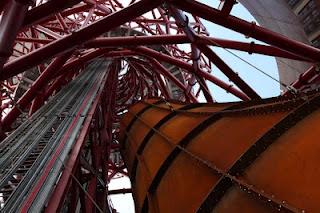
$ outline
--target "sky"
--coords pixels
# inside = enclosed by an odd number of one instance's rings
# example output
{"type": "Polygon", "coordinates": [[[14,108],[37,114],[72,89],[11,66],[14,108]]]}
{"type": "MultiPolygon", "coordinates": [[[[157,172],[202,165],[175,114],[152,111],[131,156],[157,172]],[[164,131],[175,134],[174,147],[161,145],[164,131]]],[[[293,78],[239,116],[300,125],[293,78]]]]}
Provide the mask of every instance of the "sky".
{"type": "MultiPolygon", "coordinates": [[[[214,47],[213,50],[230,66],[238,73],[240,77],[244,79],[263,98],[277,96],[280,94],[280,86],[278,82],[271,79],[234,56],[225,50],[221,48],[214,47]]],[[[260,69],[277,79],[279,79],[278,70],[275,59],[274,57],[264,56],[256,54],[250,55],[247,53],[236,51],[231,51],[243,59],[253,64],[260,69]]],[[[255,43],[262,43],[253,39],[248,39],[243,35],[211,23],[204,21],[203,22],[210,34],[210,36],[221,38],[248,42],[255,41],[255,43]]],[[[126,195],[117,195],[111,196],[112,202],[117,211],[121,213],[134,213],[134,206],[131,194],[126,195]]],[[[208,83],[210,90],[217,101],[222,102],[237,101],[238,99],[232,95],[227,93],[218,87],[210,83],[208,83]]],[[[240,3],[234,6],[231,14],[251,22],[255,20],[245,8],[240,3]]],[[[112,180],[108,187],[111,189],[126,188],[130,188],[130,181],[126,178],[122,179],[112,180]]],[[[228,83],[228,79],[215,67],[213,67],[212,74],[228,83]]],[[[219,4],[220,0],[202,0],[200,1],[215,8],[217,8],[219,4]]],[[[202,96],[199,101],[205,101],[202,96]]]]}

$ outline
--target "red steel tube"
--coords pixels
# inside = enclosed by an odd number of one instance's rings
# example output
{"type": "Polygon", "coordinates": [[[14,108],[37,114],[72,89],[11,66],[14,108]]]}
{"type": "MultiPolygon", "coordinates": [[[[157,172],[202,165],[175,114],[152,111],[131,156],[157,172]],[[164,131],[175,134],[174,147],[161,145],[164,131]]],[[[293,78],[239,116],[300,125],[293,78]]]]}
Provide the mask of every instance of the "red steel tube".
{"type": "Polygon", "coordinates": [[[26,2],[14,0],[11,0],[6,6],[2,15],[1,21],[0,24],[0,70],[2,73],[2,69],[4,64],[11,55],[12,53],[12,47],[13,47],[16,36],[21,27],[26,14],[28,10],[29,4],[31,2],[26,2]]]}
{"type": "Polygon", "coordinates": [[[97,181],[97,177],[94,176],[89,182],[88,185],[87,193],[85,201],[85,212],[92,213],[96,212],[94,211],[95,207],[94,204],[91,199],[96,200],[96,196],[97,181]],[[89,195],[91,198],[90,200],[88,197],[89,195]]]}
{"type": "MultiPolygon", "coordinates": [[[[46,13],[42,12],[47,10],[49,12],[48,10],[50,7],[50,5],[46,6],[46,8],[40,8],[46,4],[44,4],[30,10],[27,14],[26,19],[25,17],[24,27],[29,27],[32,25],[36,24],[40,24],[51,21],[55,20],[54,11],[53,13],[46,13]]],[[[73,14],[81,12],[88,11],[92,6],[86,4],[83,4],[79,5],[75,5],[74,7],[63,10],[65,8],[59,9],[58,7],[57,12],[59,12],[60,11],[62,16],[65,17],[66,17],[73,14]]]]}
{"type": "MultiPolygon", "coordinates": [[[[137,36],[119,37],[97,38],[93,40],[87,42],[84,46],[90,48],[113,47],[117,47],[147,45],[156,45],[175,44],[179,44],[190,43],[190,41],[186,35],[154,35],[152,36],[137,36]]],[[[259,44],[255,44],[254,42],[249,43],[210,37],[205,36],[197,35],[197,43],[220,47],[229,49],[233,49],[247,52],[250,54],[254,53],[272,56],[304,61],[313,61],[307,59],[285,51],[281,49],[276,47],[259,44]]]]}
{"type": "Polygon", "coordinates": [[[14,121],[20,114],[21,112],[20,110],[25,108],[34,98],[42,87],[47,84],[49,79],[53,76],[55,71],[61,67],[69,58],[71,54],[71,52],[69,52],[53,60],[51,63],[41,74],[29,89],[17,102],[16,104],[2,121],[4,130],[9,130],[11,125],[14,121]]]}
{"type": "Polygon", "coordinates": [[[283,50],[279,48],[272,46],[257,44],[253,42],[249,43],[223,39],[215,38],[204,36],[198,36],[199,39],[198,39],[197,43],[210,45],[211,46],[215,46],[230,49],[238,50],[247,52],[250,54],[256,53],[270,56],[281,57],[295,60],[306,61],[312,62],[312,60],[308,59],[305,58],[283,50]]]}
{"type": "Polygon", "coordinates": [[[104,83],[105,85],[106,79],[104,79],[102,85],[99,90],[97,97],[94,102],[83,125],[82,130],[70,154],[70,157],[66,163],[66,167],[69,169],[64,170],[60,179],[55,189],[54,190],[45,212],[57,212],[58,209],[60,205],[60,202],[64,197],[66,193],[65,192],[67,186],[71,178],[73,172],[75,172],[75,167],[77,163],[78,157],[79,159],[79,154],[84,143],[85,139],[86,136],[90,127],[91,122],[93,118],[94,113],[96,110],[101,97],[103,87],[104,83]]]}
{"type": "Polygon", "coordinates": [[[83,65],[87,62],[93,59],[103,55],[105,57],[118,57],[134,55],[136,54],[133,51],[129,50],[110,51],[107,49],[101,49],[103,48],[99,49],[93,50],[73,60],[71,60],[64,65],[55,75],[54,77],[56,77],[76,68],[83,65]]]}
{"type": "MultiPolygon", "coordinates": [[[[320,73],[316,71],[316,67],[314,66],[313,66],[307,70],[307,71],[300,75],[298,79],[294,82],[290,86],[296,89],[300,89],[303,86],[309,83],[307,82],[312,79],[312,78],[318,74],[320,73]]],[[[290,93],[290,91],[288,90],[282,95],[286,95],[290,93]]]]}
{"type": "Polygon", "coordinates": [[[190,0],[186,0],[182,1],[174,0],[172,3],[180,9],[215,23],[256,39],[262,41],[280,48],[284,50],[288,51],[305,58],[308,58],[319,63],[320,59],[320,50],[314,47],[307,45],[303,43],[292,40],[284,36],[264,28],[235,17],[230,15],[228,16],[223,16],[220,11],[203,4],[196,1],[190,0]]]}
{"type": "MultiPolygon", "coordinates": [[[[164,54],[144,47],[138,47],[134,49],[134,50],[141,54],[146,56],[150,56],[158,59],[158,60],[166,62],[177,66],[188,71],[189,72],[194,72],[193,66],[192,65],[164,54]]],[[[250,100],[247,95],[242,92],[234,87],[231,87],[233,86],[227,84],[219,79],[204,71],[200,69],[198,74],[208,80],[230,93],[243,100],[250,100]]]]}
{"type": "Polygon", "coordinates": [[[170,99],[170,95],[164,82],[159,73],[157,73],[155,74],[156,78],[155,80],[157,79],[159,83],[159,88],[162,94],[166,99],[170,99]]]}
{"type": "Polygon", "coordinates": [[[107,15],[113,12],[112,11],[112,10],[104,5],[102,5],[95,1],[91,0],[84,0],[86,3],[96,7],[98,9],[102,12],[106,14],[107,15]]]}
{"type": "Polygon", "coordinates": [[[198,101],[190,92],[188,95],[186,86],[182,83],[171,73],[156,60],[153,58],[148,58],[149,60],[156,69],[160,71],[164,76],[170,80],[178,87],[183,91],[187,99],[189,98],[192,102],[197,103],[198,101]]]}
{"type": "Polygon", "coordinates": [[[61,87],[71,80],[74,75],[80,70],[77,69],[73,69],[73,70],[68,72],[61,75],[56,79],[53,82],[47,90],[46,88],[45,94],[43,96],[43,101],[46,101],[53,93],[53,92],[57,93],[61,88],[61,87]]]}
{"type": "Polygon", "coordinates": [[[69,1],[61,0],[52,0],[47,2],[46,3],[31,9],[27,14],[23,23],[23,27],[28,27],[34,24],[38,23],[51,16],[54,16],[54,14],[59,12],[67,8],[77,4],[83,0],[67,0],[69,1]]]}
{"type": "MultiPolygon", "coordinates": [[[[128,46],[146,45],[169,44],[173,44],[190,43],[189,39],[184,35],[160,35],[156,36],[140,36],[104,38],[98,38],[88,42],[85,45],[85,47],[92,47],[92,48],[128,46]]],[[[199,36],[199,40],[197,43],[212,45],[220,47],[245,51],[249,53],[255,53],[273,56],[278,57],[282,57],[297,60],[305,60],[305,59],[275,47],[257,44],[234,41],[214,38],[202,36],[199,36]]],[[[18,40],[21,41],[43,43],[48,43],[53,40],[41,39],[29,38],[25,38],[19,37],[18,40]]]]}
{"type": "Polygon", "coordinates": [[[184,15],[182,11],[173,7],[169,7],[170,10],[172,14],[175,19],[178,26],[182,26],[182,28],[185,33],[195,47],[199,49],[203,54],[207,56],[209,60],[213,63],[232,81],[248,96],[252,99],[260,99],[260,97],[246,82],[242,80],[240,76],[233,71],[223,60],[206,45],[197,43],[198,38],[195,32],[189,25],[188,21],[187,16],[184,15]]]}
{"type": "Polygon", "coordinates": [[[249,97],[252,99],[261,99],[261,97],[236,73],[215,53],[208,47],[208,46],[200,44],[202,45],[198,45],[199,50],[201,50],[218,68],[232,81],[249,97]]]}
{"type": "Polygon", "coordinates": [[[32,102],[30,107],[28,115],[29,115],[29,117],[32,115],[43,105],[44,101],[44,92],[43,90],[39,92],[41,93],[37,95],[32,102]]]}
{"type": "Polygon", "coordinates": [[[70,50],[82,45],[83,43],[96,37],[143,14],[149,11],[164,2],[164,0],[156,0],[152,1],[148,0],[141,0],[119,11],[109,15],[102,19],[86,27],[72,33],[72,34],[55,41],[51,43],[46,46],[20,58],[20,59],[6,64],[2,73],[0,73],[0,80],[3,80],[18,74],[19,73],[38,64],[43,61],[59,54],[60,53],[70,50]]]}
{"type": "Polygon", "coordinates": [[[127,60],[135,66],[134,69],[138,68],[140,72],[141,71],[144,74],[150,79],[153,79],[155,83],[154,87],[155,86],[157,86],[157,82],[159,82],[159,88],[163,96],[167,99],[171,98],[164,83],[159,73],[158,72],[154,72],[154,75],[156,76],[152,76],[147,69],[143,65],[139,63],[140,61],[140,60],[133,58],[129,58],[131,59],[127,60]]]}
{"type": "MultiPolygon", "coordinates": [[[[4,10],[2,14],[0,25],[0,75],[3,71],[3,67],[7,60],[11,56],[15,38],[22,25],[23,21],[28,10],[29,4],[32,4],[32,1],[22,1],[12,0],[10,1],[3,1],[0,6],[0,15],[3,9],[4,10]]],[[[6,137],[4,133],[6,126],[0,122],[0,140],[6,137]]],[[[0,108],[0,120],[2,117],[2,112],[0,108]]],[[[2,105],[2,97],[0,97],[0,105],[2,105]]]]}
{"type": "MultiPolygon", "coordinates": [[[[196,79],[198,79],[198,81],[200,88],[202,91],[208,103],[213,103],[214,101],[210,91],[208,88],[206,83],[203,78],[196,74],[194,74],[193,76],[192,74],[191,80],[188,81],[188,92],[190,93],[192,90],[193,85],[196,83],[196,79]]],[[[201,54],[198,48],[193,44],[191,45],[192,53],[193,67],[195,71],[195,73],[198,73],[200,68],[200,63],[199,65],[200,59],[200,54],[201,54]]]]}
{"type": "Polygon", "coordinates": [[[222,7],[221,10],[222,14],[226,16],[230,15],[230,13],[233,7],[237,2],[236,0],[222,0],[221,3],[220,7],[221,6],[222,7]]]}
{"type": "Polygon", "coordinates": [[[128,46],[149,45],[171,44],[175,44],[190,43],[188,39],[185,35],[154,35],[150,36],[137,36],[117,37],[97,38],[93,40],[89,41],[84,45],[87,47],[93,48],[104,47],[111,47],[128,46]]]}

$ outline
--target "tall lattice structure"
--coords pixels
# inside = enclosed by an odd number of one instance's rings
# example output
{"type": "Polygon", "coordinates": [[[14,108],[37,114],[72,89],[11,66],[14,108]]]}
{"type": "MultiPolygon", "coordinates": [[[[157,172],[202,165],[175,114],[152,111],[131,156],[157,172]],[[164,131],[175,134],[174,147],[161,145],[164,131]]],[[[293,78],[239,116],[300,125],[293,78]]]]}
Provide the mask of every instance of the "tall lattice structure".
{"type": "MultiPolygon", "coordinates": [[[[255,108],[262,113],[280,111],[284,113],[294,109],[303,111],[300,115],[309,115],[303,107],[310,107],[312,112],[318,109],[318,96],[320,49],[292,39],[252,22],[248,22],[230,14],[237,0],[221,0],[218,8],[193,0],[25,0],[1,0],[0,5],[0,79],[1,83],[0,164],[0,208],[4,212],[116,212],[108,196],[123,193],[132,193],[131,189],[108,190],[108,185],[112,179],[133,174],[132,164],[127,171],[127,164],[141,162],[142,151],[138,150],[135,162],[127,156],[133,153],[135,145],[123,145],[121,131],[128,129],[150,108],[172,112],[169,117],[179,115],[179,110],[188,111],[197,106],[204,106],[204,110],[197,113],[209,115],[218,111],[205,110],[207,106],[215,106],[215,98],[208,84],[213,83],[242,101],[238,108],[233,104],[225,104],[232,113],[256,113],[255,108]],[[308,68],[294,81],[286,82],[276,79],[285,90],[278,99],[263,100],[256,90],[217,54],[212,47],[234,50],[280,58],[287,63],[302,64],[308,68]],[[203,20],[211,22],[264,43],[235,41],[229,38],[218,38],[210,35],[203,20]],[[149,106],[135,112],[132,123],[122,119],[129,114],[132,106],[139,107],[143,102],[149,106]],[[216,67],[228,78],[229,82],[221,80],[212,71],[216,67]],[[209,105],[198,104],[201,96],[209,105]],[[127,161],[123,162],[120,151],[124,156],[127,161]],[[190,109],[183,104],[193,104],[190,109]]],[[[161,211],[153,206],[155,200],[141,200],[137,191],[132,191],[139,211],[161,211]]],[[[151,127],[151,132],[165,124],[168,120],[160,121],[150,115],[148,125],[159,123],[159,127],[151,127]]],[[[209,198],[198,211],[207,212],[212,210],[209,198]]],[[[234,174],[227,171],[222,179],[232,182],[234,174]]],[[[259,197],[259,192],[237,179],[252,193],[259,197]]],[[[284,211],[299,211],[283,203],[284,211]]],[[[275,206],[282,202],[272,198],[271,204],[275,206]]],[[[262,201],[271,197],[262,193],[262,201]]],[[[221,114],[226,113],[218,103],[221,114]]],[[[145,138],[143,143],[147,143],[150,138],[145,138]]]]}

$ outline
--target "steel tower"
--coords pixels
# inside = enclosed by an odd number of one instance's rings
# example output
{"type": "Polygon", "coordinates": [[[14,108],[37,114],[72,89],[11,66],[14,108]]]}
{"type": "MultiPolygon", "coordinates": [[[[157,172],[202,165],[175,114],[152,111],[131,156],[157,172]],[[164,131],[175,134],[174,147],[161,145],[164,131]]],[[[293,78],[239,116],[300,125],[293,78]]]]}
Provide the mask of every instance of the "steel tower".
{"type": "Polygon", "coordinates": [[[230,14],[233,7],[237,2],[233,0],[222,0],[218,9],[194,0],[133,0],[129,1],[113,0],[1,0],[0,5],[0,69],[1,91],[1,158],[0,203],[3,211],[14,212],[42,211],[53,212],[59,211],[110,212],[114,210],[107,195],[122,193],[131,193],[130,189],[108,191],[108,182],[117,175],[129,175],[120,155],[119,132],[122,117],[134,103],[156,96],[163,101],[175,100],[186,103],[197,103],[199,96],[203,95],[207,103],[214,103],[215,99],[207,84],[211,82],[243,101],[261,101],[260,95],[244,80],[210,47],[216,47],[282,58],[288,61],[308,63],[308,68],[291,84],[280,82],[286,90],[281,96],[288,97],[305,97],[304,93],[318,87],[319,75],[320,50],[260,26],[253,22],[248,22],[230,14]],[[216,38],[209,34],[202,20],[211,22],[265,43],[263,44],[235,41],[227,38],[216,38]],[[226,82],[219,79],[211,72],[214,64],[231,82],[226,82]],[[181,44],[187,44],[189,48],[182,48],[181,44]]]}

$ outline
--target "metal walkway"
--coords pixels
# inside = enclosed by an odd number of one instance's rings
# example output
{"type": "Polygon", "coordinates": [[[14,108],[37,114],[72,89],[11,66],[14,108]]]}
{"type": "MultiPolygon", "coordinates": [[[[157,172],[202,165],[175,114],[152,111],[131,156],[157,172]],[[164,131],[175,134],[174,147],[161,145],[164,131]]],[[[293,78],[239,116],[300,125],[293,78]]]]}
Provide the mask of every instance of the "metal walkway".
{"type": "Polygon", "coordinates": [[[48,201],[49,197],[63,170],[63,164],[67,159],[84,121],[96,96],[102,81],[107,74],[108,61],[96,60],[87,67],[86,70],[64,88],[51,100],[0,144],[0,198],[1,212],[41,212],[48,201]]]}

